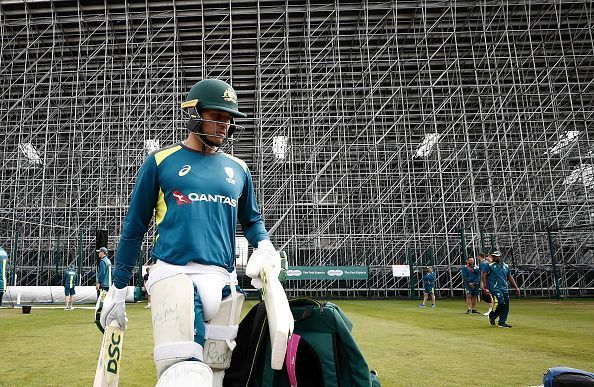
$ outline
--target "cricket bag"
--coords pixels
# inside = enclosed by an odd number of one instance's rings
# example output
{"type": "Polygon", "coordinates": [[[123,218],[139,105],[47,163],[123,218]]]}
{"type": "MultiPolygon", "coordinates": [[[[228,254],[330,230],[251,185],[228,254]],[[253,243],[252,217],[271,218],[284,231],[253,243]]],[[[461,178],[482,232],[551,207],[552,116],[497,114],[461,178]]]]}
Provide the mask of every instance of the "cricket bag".
{"type": "Polygon", "coordinates": [[[260,303],[253,307],[240,323],[236,340],[237,345],[232,355],[231,366],[226,372],[223,386],[228,387],[298,387],[312,387],[316,386],[335,387],[381,387],[377,374],[369,368],[351,333],[352,324],[336,304],[328,302],[321,302],[310,299],[299,298],[288,301],[295,321],[294,331],[288,346],[286,360],[282,370],[274,370],[270,367],[271,351],[264,303],[260,303]]]}
{"type": "Polygon", "coordinates": [[[543,378],[543,383],[544,387],[594,387],[594,373],[567,367],[557,367],[553,368],[550,368],[543,378]]]}

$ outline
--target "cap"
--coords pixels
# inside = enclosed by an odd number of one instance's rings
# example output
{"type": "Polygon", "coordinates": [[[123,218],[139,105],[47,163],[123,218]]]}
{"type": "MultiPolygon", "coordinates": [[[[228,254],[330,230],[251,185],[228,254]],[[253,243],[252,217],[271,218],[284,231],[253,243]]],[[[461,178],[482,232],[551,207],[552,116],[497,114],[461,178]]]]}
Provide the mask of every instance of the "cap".
{"type": "Polygon", "coordinates": [[[108,254],[108,249],[106,247],[102,247],[99,249],[95,251],[98,252],[102,252],[106,254],[108,254]]]}
{"type": "Polygon", "coordinates": [[[501,252],[497,250],[498,251],[495,251],[491,254],[494,256],[501,257],[502,255],[502,253],[501,252]]]}

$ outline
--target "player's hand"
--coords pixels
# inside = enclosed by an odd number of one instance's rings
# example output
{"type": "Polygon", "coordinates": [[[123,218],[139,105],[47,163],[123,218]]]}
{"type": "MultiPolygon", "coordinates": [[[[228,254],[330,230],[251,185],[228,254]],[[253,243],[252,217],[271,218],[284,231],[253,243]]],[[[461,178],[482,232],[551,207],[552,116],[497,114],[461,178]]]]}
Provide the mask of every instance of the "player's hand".
{"type": "Polygon", "coordinates": [[[475,286],[472,282],[470,285],[471,288],[474,288],[475,286]]]}
{"type": "Polygon", "coordinates": [[[109,290],[104,300],[100,318],[101,326],[105,329],[112,321],[116,320],[118,323],[121,329],[127,329],[127,321],[128,321],[125,310],[125,300],[127,292],[127,288],[119,289],[114,285],[112,285],[109,290]]]}
{"type": "Polygon", "coordinates": [[[515,288],[515,292],[518,297],[520,294],[520,289],[519,288],[515,288]]]}
{"type": "Polygon", "coordinates": [[[246,275],[252,278],[251,283],[256,289],[262,288],[262,281],[261,274],[264,268],[268,265],[271,269],[271,275],[278,277],[281,267],[281,260],[279,254],[269,240],[263,240],[258,243],[258,247],[251,256],[246,267],[246,275]]]}

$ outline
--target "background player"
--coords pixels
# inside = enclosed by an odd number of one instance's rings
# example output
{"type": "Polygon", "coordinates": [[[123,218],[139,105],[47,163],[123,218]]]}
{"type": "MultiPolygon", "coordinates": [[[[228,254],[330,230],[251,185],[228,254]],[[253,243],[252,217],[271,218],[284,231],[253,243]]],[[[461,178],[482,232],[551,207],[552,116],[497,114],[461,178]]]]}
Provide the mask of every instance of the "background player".
{"type": "Polygon", "coordinates": [[[497,299],[497,305],[494,311],[489,314],[489,321],[491,325],[495,325],[497,317],[499,320],[497,326],[505,328],[511,328],[512,326],[506,323],[509,311],[510,298],[508,288],[508,279],[514,288],[518,296],[520,292],[514,279],[510,274],[509,266],[501,260],[501,252],[495,251],[492,255],[493,261],[481,275],[481,289],[483,289],[497,299]]]}
{"type": "Polygon", "coordinates": [[[77,274],[73,264],[70,264],[68,268],[63,275],[63,282],[65,293],[65,301],[66,305],[65,310],[72,310],[74,309],[73,305],[75,292],[75,288],[77,280],[77,274]]]}
{"type": "Polygon", "coordinates": [[[435,296],[435,285],[436,277],[432,267],[430,266],[426,267],[427,273],[423,276],[424,294],[423,302],[418,307],[426,307],[426,302],[429,295],[431,295],[432,303],[431,307],[433,308],[436,307],[435,296]]]}
{"type": "Polygon", "coordinates": [[[479,294],[480,282],[480,272],[479,268],[475,264],[474,258],[469,257],[465,266],[463,266],[461,270],[466,299],[467,307],[466,314],[474,313],[475,314],[480,314],[476,309],[477,298],[479,294]]]}

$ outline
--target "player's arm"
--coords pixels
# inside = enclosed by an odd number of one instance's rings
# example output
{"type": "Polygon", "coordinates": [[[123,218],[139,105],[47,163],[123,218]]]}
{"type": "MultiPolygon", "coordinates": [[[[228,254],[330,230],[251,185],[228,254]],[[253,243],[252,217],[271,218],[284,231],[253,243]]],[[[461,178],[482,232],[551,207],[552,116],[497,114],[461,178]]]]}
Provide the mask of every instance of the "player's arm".
{"type": "Polygon", "coordinates": [[[266,231],[262,217],[257,204],[254,192],[252,178],[249,170],[246,170],[246,178],[241,196],[238,202],[238,219],[243,229],[246,238],[252,246],[257,248],[250,257],[246,269],[246,274],[252,279],[251,284],[257,288],[262,288],[261,273],[265,266],[269,265],[272,270],[271,275],[277,278],[281,270],[281,262],[280,255],[272,244],[266,231]]]}
{"type": "Polygon", "coordinates": [[[462,267],[461,272],[464,286],[465,285],[469,283],[469,279],[468,274],[466,271],[466,266],[462,267]]]}
{"type": "Polygon", "coordinates": [[[116,264],[113,279],[113,284],[106,296],[100,318],[100,324],[104,329],[116,319],[120,328],[125,329],[127,322],[125,310],[125,302],[127,290],[135,260],[138,255],[142,241],[150,223],[158,196],[158,190],[157,167],[155,158],[152,153],[141,166],[131,198],[129,208],[123,228],[116,256],[116,264]]]}
{"type": "Polygon", "coordinates": [[[101,289],[103,286],[104,276],[105,278],[106,266],[102,259],[99,263],[99,267],[97,275],[97,283],[99,288],[101,289]]]}
{"type": "Polygon", "coordinates": [[[508,274],[507,278],[514,288],[517,295],[518,294],[519,296],[520,290],[515,281],[515,280],[511,274],[508,274]]]}
{"type": "Polygon", "coordinates": [[[258,242],[265,240],[269,240],[268,234],[265,228],[261,213],[258,207],[254,191],[252,177],[250,171],[246,170],[246,179],[241,196],[238,202],[238,219],[242,227],[245,236],[249,243],[254,247],[258,247],[258,242]]]}
{"type": "Polygon", "coordinates": [[[138,256],[144,236],[149,227],[157,201],[159,189],[157,171],[157,165],[154,155],[150,154],[144,162],[139,171],[133,191],[130,200],[129,207],[122,231],[116,255],[113,279],[116,288],[121,289],[127,286],[130,280],[132,271],[135,266],[135,261],[138,256]]]}
{"type": "Polygon", "coordinates": [[[481,290],[487,293],[489,292],[488,288],[486,287],[487,279],[487,275],[488,275],[487,271],[482,271],[481,274],[481,279],[480,286],[481,290]]]}

